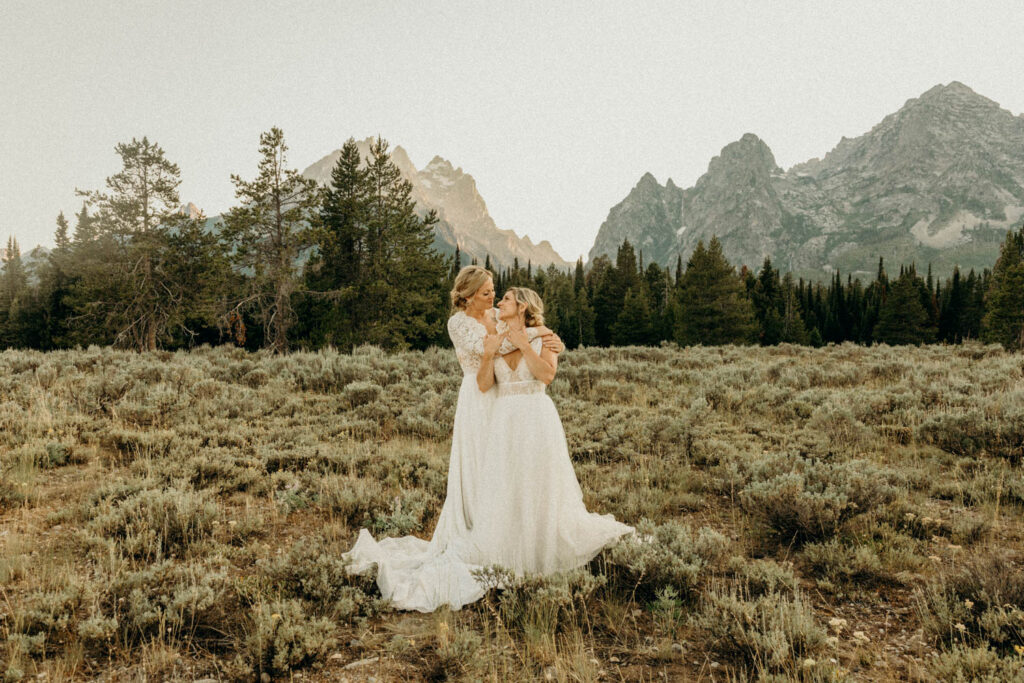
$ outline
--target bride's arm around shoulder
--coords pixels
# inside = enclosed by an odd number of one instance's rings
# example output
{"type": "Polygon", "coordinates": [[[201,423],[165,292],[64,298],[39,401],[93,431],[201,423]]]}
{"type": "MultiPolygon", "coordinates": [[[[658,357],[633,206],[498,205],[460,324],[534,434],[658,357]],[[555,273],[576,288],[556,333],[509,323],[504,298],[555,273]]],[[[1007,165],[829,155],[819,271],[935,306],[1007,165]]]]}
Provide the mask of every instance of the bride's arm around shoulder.
{"type": "Polygon", "coordinates": [[[557,370],[558,356],[554,351],[542,345],[538,354],[526,332],[510,333],[510,337],[523,354],[523,362],[527,363],[528,368],[536,379],[548,386],[553,380],[557,370]]]}
{"type": "Polygon", "coordinates": [[[537,335],[543,339],[544,348],[552,351],[557,355],[562,353],[566,348],[560,337],[552,330],[545,326],[527,328],[530,333],[530,338],[531,342],[537,335]]]}

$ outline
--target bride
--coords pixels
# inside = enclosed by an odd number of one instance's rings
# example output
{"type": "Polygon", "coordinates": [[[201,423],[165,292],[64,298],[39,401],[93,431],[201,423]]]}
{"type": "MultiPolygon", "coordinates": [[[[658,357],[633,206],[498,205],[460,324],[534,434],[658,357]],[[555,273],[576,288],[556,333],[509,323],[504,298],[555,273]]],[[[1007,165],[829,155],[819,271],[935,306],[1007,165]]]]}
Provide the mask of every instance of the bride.
{"type": "Polygon", "coordinates": [[[453,610],[481,598],[485,589],[473,578],[473,570],[500,563],[518,573],[556,570],[584,564],[605,545],[632,529],[607,518],[586,513],[569,458],[561,423],[543,388],[554,376],[557,354],[565,346],[543,325],[538,297],[526,327],[526,309],[503,301],[500,319],[495,317],[493,279],[486,269],[469,265],[458,273],[451,295],[453,312],[447,327],[464,374],[455,414],[446,499],[430,542],[412,536],[375,540],[364,528],[347,556],[351,573],[363,573],[377,566],[377,582],[382,594],[395,608],[430,612],[447,603],[453,610]],[[499,433],[490,433],[495,408],[508,403],[504,394],[537,379],[534,370],[541,375],[540,403],[534,399],[511,407],[510,413],[527,421],[518,427],[541,425],[541,438],[554,440],[548,443],[520,439],[504,414],[498,424],[499,433]],[[532,456],[543,467],[531,473],[503,459],[532,456]],[[509,360],[502,360],[510,374],[495,369],[495,355],[509,353],[509,360]],[[537,475],[558,478],[535,486],[537,475]],[[542,500],[544,495],[556,495],[566,500],[542,500]],[[530,535],[517,521],[532,525],[530,535]],[[532,373],[523,381],[523,367],[532,373]],[[537,457],[554,460],[543,464],[537,457]],[[549,517],[565,514],[565,520],[549,517]],[[527,359],[521,367],[515,360],[527,359]]]}
{"type": "Polygon", "coordinates": [[[486,337],[480,375],[492,381],[480,383],[480,390],[498,392],[492,412],[483,484],[489,495],[488,514],[480,520],[481,543],[487,563],[500,565],[518,574],[546,574],[573,569],[589,562],[598,552],[622,536],[634,532],[633,528],[616,521],[613,516],[587,512],[569,454],[565,434],[556,408],[545,389],[555,377],[558,357],[529,332],[543,325],[543,302],[532,289],[512,286],[499,303],[499,318],[507,330],[486,337]],[[500,345],[505,336],[516,347],[510,353],[500,354],[500,345]]]}

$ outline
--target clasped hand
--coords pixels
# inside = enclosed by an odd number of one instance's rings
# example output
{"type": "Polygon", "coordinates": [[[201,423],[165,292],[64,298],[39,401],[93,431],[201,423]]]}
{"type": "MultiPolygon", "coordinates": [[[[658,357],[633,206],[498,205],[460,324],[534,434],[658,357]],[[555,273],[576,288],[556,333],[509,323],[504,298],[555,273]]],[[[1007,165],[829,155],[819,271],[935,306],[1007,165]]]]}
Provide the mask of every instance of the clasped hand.
{"type": "Polygon", "coordinates": [[[509,339],[516,348],[522,351],[525,347],[529,346],[529,339],[526,333],[525,329],[512,327],[510,326],[507,331],[508,337],[509,339]]]}
{"type": "MultiPolygon", "coordinates": [[[[490,358],[496,355],[506,337],[520,350],[529,345],[529,339],[525,331],[521,329],[516,330],[510,328],[499,334],[486,334],[484,340],[484,356],[490,358]]],[[[547,328],[542,328],[543,346],[557,355],[565,351],[565,346],[559,336],[547,328]]]]}
{"type": "Polygon", "coordinates": [[[484,353],[485,357],[490,358],[494,356],[497,352],[508,333],[508,330],[499,334],[487,334],[484,339],[484,353]]]}

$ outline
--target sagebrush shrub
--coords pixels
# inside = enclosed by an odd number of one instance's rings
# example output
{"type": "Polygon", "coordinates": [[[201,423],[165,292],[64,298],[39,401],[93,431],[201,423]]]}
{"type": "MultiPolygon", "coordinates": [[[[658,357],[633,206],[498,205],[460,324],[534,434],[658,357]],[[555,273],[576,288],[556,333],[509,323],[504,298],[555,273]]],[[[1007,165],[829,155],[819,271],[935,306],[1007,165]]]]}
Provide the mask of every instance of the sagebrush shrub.
{"type": "Polygon", "coordinates": [[[94,597],[93,587],[87,583],[75,582],[58,590],[36,591],[29,595],[24,603],[15,609],[7,625],[9,639],[13,638],[24,653],[34,656],[41,656],[45,654],[47,641],[55,642],[73,633],[78,619],[85,607],[94,597]]]}
{"type": "Polygon", "coordinates": [[[856,516],[893,501],[898,491],[888,483],[885,474],[869,463],[853,460],[837,464],[808,460],[798,460],[791,471],[749,484],[739,495],[743,509],[758,520],[783,543],[802,544],[806,542],[827,539],[835,535],[844,523],[856,516]]]}
{"type": "Polygon", "coordinates": [[[212,644],[221,641],[226,628],[230,627],[239,608],[238,598],[226,565],[215,560],[184,564],[170,560],[164,560],[136,570],[119,571],[105,581],[95,610],[84,623],[93,622],[83,628],[102,633],[113,623],[124,643],[139,643],[155,636],[171,636],[175,638],[212,644]]]}
{"type": "Polygon", "coordinates": [[[334,646],[336,642],[334,625],[329,619],[307,615],[300,601],[290,599],[256,605],[252,608],[250,629],[239,649],[250,671],[258,675],[264,673],[283,675],[327,654],[334,646]]]}
{"type": "Polygon", "coordinates": [[[585,567],[545,576],[537,575],[516,576],[508,570],[495,566],[473,572],[478,581],[488,589],[492,597],[494,589],[501,588],[497,607],[505,624],[523,631],[528,630],[543,633],[554,633],[568,626],[579,627],[585,618],[597,593],[606,584],[606,577],[600,574],[594,575],[585,567]]]}
{"type": "Polygon", "coordinates": [[[1003,654],[1014,652],[1014,646],[1024,646],[1024,571],[1012,557],[990,556],[970,560],[959,570],[940,576],[915,592],[917,610],[926,635],[939,645],[948,646],[992,647],[1003,654]]]}
{"type": "Polygon", "coordinates": [[[193,545],[209,537],[221,515],[219,506],[205,496],[194,492],[170,488],[159,490],[149,489],[140,491],[116,502],[103,504],[97,508],[87,528],[99,537],[112,540],[127,555],[149,561],[159,560],[173,554],[181,554],[193,545]]]}
{"type": "Polygon", "coordinates": [[[826,634],[816,621],[813,612],[798,591],[791,596],[774,592],[752,597],[740,584],[714,586],[702,595],[699,610],[691,617],[691,624],[702,633],[714,650],[724,657],[744,667],[751,667],[760,674],[779,672],[796,673],[801,662],[824,649],[826,634]]]}
{"type": "Polygon", "coordinates": [[[367,579],[349,574],[346,569],[348,562],[342,558],[342,550],[331,546],[314,537],[294,544],[286,554],[271,559],[259,560],[258,567],[280,594],[285,597],[302,599],[308,602],[312,611],[340,622],[351,622],[360,617],[374,616],[383,608],[385,602],[364,592],[361,587],[367,579]]]}
{"type": "Polygon", "coordinates": [[[791,593],[798,588],[798,581],[792,569],[792,562],[783,565],[773,560],[767,559],[750,559],[740,556],[732,556],[728,562],[728,568],[731,575],[736,579],[738,583],[744,586],[749,596],[754,597],[771,593],[791,593]]]}
{"type": "Polygon", "coordinates": [[[1024,665],[1020,656],[1001,657],[998,653],[988,647],[957,647],[942,653],[928,662],[928,672],[935,680],[959,683],[1024,683],[1024,665]]]}
{"type": "Polygon", "coordinates": [[[688,525],[672,522],[656,525],[645,520],[636,525],[637,533],[626,537],[611,547],[606,554],[607,565],[605,572],[616,587],[636,595],[641,601],[651,601],[663,587],[671,586],[680,598],[688,600],[694,596],[711,569],[723,560],[729,548],[729,540],[717,531],[703,526],[695,534],[688,525]]]}

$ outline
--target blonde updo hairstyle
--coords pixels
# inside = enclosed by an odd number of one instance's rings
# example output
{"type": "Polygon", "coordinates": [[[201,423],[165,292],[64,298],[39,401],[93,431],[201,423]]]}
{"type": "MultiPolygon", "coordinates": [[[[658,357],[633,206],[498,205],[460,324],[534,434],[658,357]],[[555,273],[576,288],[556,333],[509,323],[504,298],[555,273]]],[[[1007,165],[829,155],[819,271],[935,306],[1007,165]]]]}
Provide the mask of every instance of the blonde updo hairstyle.
{"type": "Polygon", "coordinates": [[[470,265],[462,268],[456,277],[453,288],[450,293],[451,303],[451,314],[460,311],[464,311],[470,298],[485,284],[488,278],[493,279],[493,274],[488,270],[478,265],[470,265]]]}
{"type": "Polygon", "coordinates": [[[525,317],[525,325],[528,327],[539,327],[544,325],[544,305],[542,300],[534,290],[524,287],[511,287],[508,291],[512,292],[517,304],[526,304],[525,317]]]}

